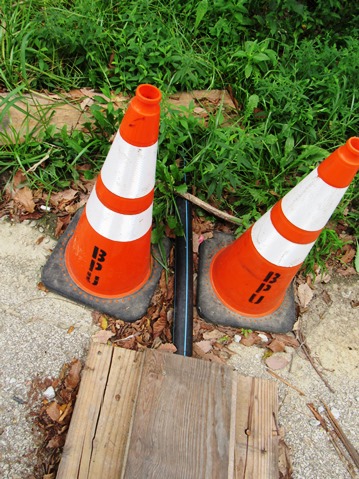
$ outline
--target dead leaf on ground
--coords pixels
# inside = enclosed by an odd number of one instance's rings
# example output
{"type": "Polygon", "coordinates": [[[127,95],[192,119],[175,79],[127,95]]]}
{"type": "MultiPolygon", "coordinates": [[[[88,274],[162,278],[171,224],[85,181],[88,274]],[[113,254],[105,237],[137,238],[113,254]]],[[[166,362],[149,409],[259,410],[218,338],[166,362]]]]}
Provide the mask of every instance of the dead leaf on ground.
{"type": "Polygon", "coordinates": [[[166,308],[162,307],[160,314],[159,319],[157,319],[153,325],[153,334],[154,338],[155,338],[159,337],[167,325],[167,317],[166,308]]]}
{"type": "Polygon", "coordinates": [[[248,347],[252,346],[253,344],[260,343],[261,341],[261,340],[256,333],[252,332],[252,333],[242,337],[240,343],[241,344],[248,347]]]}
{"type": "Polygon", "coordinates": [[[28,213],[33,213],[35,209],[35,203],[33,199],[33,194],[29,187],[26,186],[22,188],[18,190],[17,190],[14,196],[14,200],[21,204],[25,209],[28,213]]]}
{"type": "Polygon", "coordinates": [[[59,419],[61,415],[61,409],[59,405],[56,401],[54,401],[46,408],[46,412],[49,417],[54,421],[57,422],[59,419]]]}
{"type": "Polygon", "coordinates": [[[57,218],[57,222],[54,234],[56,236],[54,237],[59,237],[66,228],[70,222],[71,218],[70,214],[65,216],[57,218]]]}
{"type": "MultiPolygon", "coordinates": [[[[63,446],[65,442],[65,437],[61,435],[56,435],[49,441],[46,447],[49,448],[59,448],[63,446]]],[[[49,477],[51,477],[51,476],[50,474],[49,477]]],[[[56,477],[54,476],[52,476],[52,477],[56,477]]],[[[46,477],[45,475],[44,477],[46,477]]]]}
{"type": "Polygon", "coordinates": [[[40,282],[37,284],[37,288],[41,291],[47,292],[49,291],[46,287],[42,282],[40,282]]]}
{"type": "Polygon", "coordinates": [[[94,343],[106,344],[110,338],[111,338],[116,335],[113,332],[105,330],[102,330],[97,332],[91,337],[94,343]]]}
{"type": "Polygon", "coordinates": [[[66,379],[65,380],[65,384],[66,388],[70,389],[74,389],[76,388],[80,381],[80,375],[82,367],[82,366],[81,362],[77,359],[72,362],[66,379]]]}
{"type": "Polygon", "coordinates": [[[285,344],[278,339],[274,339],[267,345],[268,349],[269,349],[274,352],[281,352],[285,351],[285,344]]]}
{"type": "Polygon", "coordinates": [[[278,333],[274,333],[273,332],[272,337],[277,339],[281,341],[285,346],[288,346],[293,348],[297,348],[299,347],[299,343],[297,339],[294,337],[290,335],[278,333]]]}
{"type": "Polygon", "coordinates": [[[341,276],[345,277],[353,275],[357,275],[358,274],[354,267],[349,266],[349,267],[344,268],[346,269],[341,268],[337,270],[337,273],[341,276]]]}
{"type": "Polygon", "coordinates": [[[208,340],[205,340],[195,343],[197,349],[200,349],[201,352],[205,354],[212,350],[213,349],[212,342],[208,340]]]}
{"type": "Polygon", "coordinates": [[[324,301],[327,305],[331,305],[333,302],[328,292],[324,290],[323,290],[321,294],[321,296],[324,301]]]}
{"type": "Polygon", "coordinates": [[[285,368],[289,363],[288,359],[284,356],[283,356],[279,354],[277,355],[273,355],[267,358],[266,358],[265,362],[268,367],[273,370],[279,370],[285,368]]]}
{"type": "Polygon", "coordinates": [[[206,340],[216,340],[224,336],[223,332],[220,331],[216,329],[212,330],[214,331],[205,331],[203,334],[203,339],[206,340]]]}
{"type": "Polygon", "coordinates": [[[351,245],[348,244],[344,246],[343,249],[345,252],[343,256],[340,259],[341,262],[347,264],[351,262],[355,256],[356,252],[355,248],[351,245]]]}
{"type": "Polygon", "coordinates": [[[312,299],[313,297],[313,292],[309,285],[306,283],[302,284],[300,284],[297,291],[298,295],[298,299],[299,303],[302,308],[306,308],[312,299]]]}
{"type": "Polygon", "coordinates": [[[52,194],[50,198],[50,204],[56,207],[62,208],[64,205],[74,201],[74,200],[78,194],[78,191],[70,188],[69,189],[55,193],[52,194]]]}
{"type": "Polygon", "coordinates": [[[165,344],[161,344],[157,349],[157,350],[171,353],[175,353],[177,350],[176,346],[174,344],[168,343],[163,343],[165,344]]]}

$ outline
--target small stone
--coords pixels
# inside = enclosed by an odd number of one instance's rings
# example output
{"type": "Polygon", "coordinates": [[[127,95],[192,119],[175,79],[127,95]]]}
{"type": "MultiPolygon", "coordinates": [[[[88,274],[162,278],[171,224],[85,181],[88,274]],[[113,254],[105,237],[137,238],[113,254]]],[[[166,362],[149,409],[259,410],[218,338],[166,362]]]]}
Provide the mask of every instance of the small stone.
{"type": "Polygon", "coordinates": [[[51,386],[49,386],[44,392],[43,394],[47,400],[50,400],[55,398],[55,391],[53,387],[51,386]]]}
{"type": "Polygon", "coordinates": [[[237,334],[234,336],[234,340],[236,343],[240,343],[240,342],[242,338],[242,336],[237,334]]]}
{"type": "Polygon", "coordinates": [[[320,425],[320,421],[319,421],[315,419],[311,419],[309,422],[311,426],[316,427],[318,427],[320,425]]]}
{"type": "Polygon", "coordinates": [[[340,413],[336,408],[332,408],[331,411],[331,412],[335,419],[338,419],[340,417],[340,413]]]}
{"type": "Polygon", "coordinates": [[[263,342],[268,342],[269,339],[268,338],[265,334],[261,333],[259,333],[258,336],[261,340],[263,342]]]}

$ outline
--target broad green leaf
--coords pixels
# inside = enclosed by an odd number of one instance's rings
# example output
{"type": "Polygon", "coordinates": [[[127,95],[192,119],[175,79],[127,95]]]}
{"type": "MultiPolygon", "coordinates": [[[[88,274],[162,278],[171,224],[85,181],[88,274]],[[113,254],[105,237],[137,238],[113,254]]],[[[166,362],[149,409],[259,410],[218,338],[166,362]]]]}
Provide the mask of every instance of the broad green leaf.
{"type": "Polygon", "coordinates": [[[270,59],[269,58],[266,54],[262,53],[258,53],[258,54],[253,55],[253,60],[256,62],[266,61],[270,59]]]}
{"type": "Polygon", "coordinates": [[[245,68],[245,77],[247,80],[250,76],[252,72],[253,68],[251,64],[247,64],[245,68]]]}
{"type": "Polygon", "coordinates": [[[197,6],[196,12],[195,29],[197,29],[202,20],[206,13],[208,9],[208,0],[202,0],[197,6]]]}

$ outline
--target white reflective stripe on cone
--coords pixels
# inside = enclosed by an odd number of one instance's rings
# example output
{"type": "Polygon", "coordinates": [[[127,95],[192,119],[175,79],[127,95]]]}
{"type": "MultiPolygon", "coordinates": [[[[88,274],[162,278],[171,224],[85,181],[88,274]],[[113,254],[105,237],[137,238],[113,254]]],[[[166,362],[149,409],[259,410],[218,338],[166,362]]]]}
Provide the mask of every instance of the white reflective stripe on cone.
{"type": "Polygon", "coordinates": [[[89,222],[92,227],[97,233],[106,238],[114,241],[123,242],[129,242],[140,238],[146,234],[152,225],[152,205],[147,209],[139,214],[131,215],[126,215],[114,212],[102,204],[98,198],[94,187],[92,191],[86,206],[86,215],[89,222]]]}
{"type": "Polygon", "coordinates": [[[268,261],[278,266],[287,267],[297,266],[303,262],[315,242],[316,241],[306,244],[300,244],[294,243],[284,238],[274,227],[270,218],[270,210],[265,215],[260,218],[254,225],[251,231],[252,240],[257,251],[268,261]]]}
{"type": "Polygon", "coordinates": [[[325,226],[347,189],[348,188],[336,188],[329,185],[322,180],[318,175],[317,168],[307,176],[286,195],[283,198],[281,203],[282,209],[286,217],[291,223],[300,228],[307,231],[316,231],[321,229],[325,226]]]}
{"type": "Polygon", "coordinates": [[[155,181],[157,150],[158,146],[158,142],[148,147],[138,147],[128,144],[120,135],[118,131],[101,170],[101,177],[103,182],[107,189],[118,196],[131,199],[138,198],[145,196],[154,188],[155,181]]]}

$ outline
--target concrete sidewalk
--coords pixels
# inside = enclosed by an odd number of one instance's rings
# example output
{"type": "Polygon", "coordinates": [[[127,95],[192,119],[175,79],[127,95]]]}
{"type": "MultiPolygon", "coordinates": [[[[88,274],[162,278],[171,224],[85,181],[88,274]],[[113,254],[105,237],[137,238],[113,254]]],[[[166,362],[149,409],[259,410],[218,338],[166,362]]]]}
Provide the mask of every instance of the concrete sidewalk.
{"type": "Polygon", "coordinates": [[[5,479],[24,479],[30,475],[36,462],[34,437],[32,431],[33,425],[31,419],[27,418],[29,412],[27,404],[20,404],[26,401],[31,382],[37,375],[42,379],[48,377],[57,377],[63,365],[75,358],[85,358],[91,336],[97,328],[92,323],[91,311],[54,294],[41,291],[37,286],[40,280],[41,268],[55,243],[31,224],[12,224],[5,220],[0,220],[0,365],[0,478],[5,479]],[[67,332],[72,325],[74,332],[67,332]]]}

